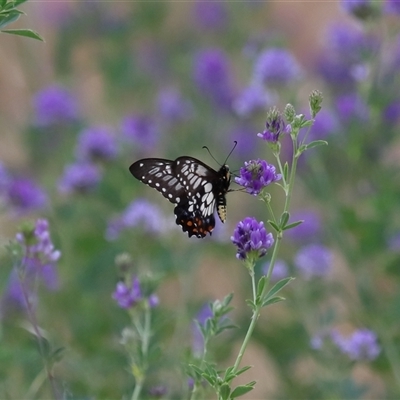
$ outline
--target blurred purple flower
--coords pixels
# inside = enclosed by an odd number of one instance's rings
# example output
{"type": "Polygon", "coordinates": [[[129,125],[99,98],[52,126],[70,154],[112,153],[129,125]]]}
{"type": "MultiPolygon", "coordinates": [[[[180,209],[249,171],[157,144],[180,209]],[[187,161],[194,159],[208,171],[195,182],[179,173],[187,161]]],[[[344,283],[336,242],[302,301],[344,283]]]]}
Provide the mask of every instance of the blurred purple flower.
{"type": "Polygon", "coordinates": [[[135,145],[140,146],[145,149],[153,149],[157,142],[159,137],[159,133],[155,123],[150,117],[142,115],[134,115],[136,114],[125,117],[122,121],[121,126],[122,132],[126,139],[131,143],[135,145]]]}
{"type": "Polygon", "coordinates": [[[388,243],[388,247],[391,251],[396,252],[400,252],[400,232],[397,232],[389,238],[388,243]]]}
{"type": "Polygon", "coordinates": [[[278,143],[280,136],[284,133],[289,132],[290,126],[286,124],[280,112],[275,108],[273,108],[268,111],[267,115],[266,124],[265,122],[266,129],[262,133],[258,133],[257,136],[268,142],[273,143],[278,143]]]}
{"type": "Polygon", "coordinates": [[[297,253],[294,258],[294,263],[303,277],[306,279],[310,279],[314,277],[324,277],[330,272],[332,265],[333,259],[333,255],[331,251],[326,247],[322,245],[316,244],[311,244],[301,248],[297,253]]]}
{"type": "MultiPolygon", "coordinates": [[[[280,259],[277,259],[275,263],[274,268],[271,275],[271,281],[276,282],[280,280],[289,276],[289,270],[287,265],[286,262],[280,259]]],[[[269,270],[270,264],[270,262],[266,262],[268,263],[265,263],[262,269],[262,274],[267,275],[269,270]]]]}
{"type": "Polygon", "coordinates": [[[358,360],[371,361],[377,358],[380,353],[381,349],[377,341],[377,336],[373,331],[366,329],[360,329],[353,332],[352,336],[346,337],[342,336],[338,331],[333,331],[331,335],[332,340],[342,353],[346,354],[351,360],[358,360]]]}
{"type": "Polygon", "coordinates": [[[0,199],[3,197],[5,197],[8,189],[9,184],[11,180],[10,174],[9,173],[7,169],[3,164],[4,163],[0,162],[0,199]]]}
{"type": "Polygon", "coordinates": [[[86,193],[92,190],[97,186],[101,179],[101,173],[99,169],[96,165],[85,162],[77,162],[79,163],[70,164],[65,167],[63,174],[59,181],[58,185],[58,189],[60,193],[68,194],[75,193],[86,193]]]}
{"type": "Polygon", "coordinates": [[[78,159],[83,162],[87,162],[99,160],[106,161],[114,159],[117,154],[117,146],[115,138],[109,128],[101,126],[93,126],[82,131],[79,136],[77,146],[75,152],[78,159]]]}
{"type": "Polygon", "coordinates": [[[257,147],[257,140],[254,133],[257,130],[246,122],[240,124],[236,124],[232,131],[230,131],[228,135],[225,135],[226,142],[226,147],[230,147],[234,141],[237,141],[238,145],[235,150],[236,154],[236,150],[240,156],[244,158],[249,158],[253,156],[254,152],[257,147]]]}
{"type": "Polygon", "coordinates": [[[384,6],[384,10],[386,13],[400,15],[400,2],[397,0],[386,0],[384,6]]]}
{"type": "Polygon", "coordinates": [[[367,35],[363,30],[355,28],[353,25],[338,24],[330,27],[327,33],[326,46],[330,54],[335,57],[348,67],[357,64],[364,63],[367,59],[376,54],[380,45],[380,41],[375,37],[371,35],[367,35]]]}
{"type": "Polygon", "coordinates": [[[388,105],[383,111],[383,118],[386,122],[390,124],[394,124],[398,122],[400,118],[400,101],[398,100],[397,100],[388,105]]]}
{"type": "Polygon", "coordinates": [[[47,196],[43,190],[38,185],[28,178],[14,178],[8,183],[6,198],[6,202],[16,213],[21,214],[26,213],[44,208],[47,204],[48,201],[47,196]]]}
{"type": "Polygon", "coordinates": [[[264,160],[258,159],[245,162],[245,166],[240,168],[240,176],[235,178],[235,182],[240,185],[246,188],[246,192],[253,195],[258,195],[263,188],[281,179],[281,174],[277,174],[276,171],[275,166],[269,164],[264,160]]]}
{"type": "Polygon", "coordinates": [[[112,296],[114,300],[116,300],[119,306],[126,309],[130,308],[137,304],[137,303],[143,299],[142,293],[139,280],[137,277],[133,277],[130,285],[129,286],[123,282],[118,282],[115,291],[112,296]]]}
{"type": "Polygon", "coordinates": [[[108,225],[106,235],[107,240],[116,240],[123,230],[140,226],[146,232],[153,234],[161,233],[168,228],[169,224],[157,206],[143,199],[137,199],[128,205],[121,215],[111,220],[108,225]]]}
{"type": "Polygon", "coordinates": [[[194,60],[193,72],[194,80],[199,90],[210,97],[218,105],[225,108],[231,108],[233,98],[232,77],[231,66],[230,61],[225,53],[221,50],[217,48],[212,48],[200,51],[195,55],[194,60]]]}
{"type": "Polygon", "coordinates": [[[61,256],[61,252],[55,248],[51,240],[48,221],[44,219],[38,219],[34,226],[25,227],[22,231],[16,234],[16,241],[21,247],[23,255],[19,266],[22,270],[23,281],[22,283],[15,268],[11,273],[7,287],[3,295],[1,307],[1,315],[4,316],[8,311],[25,309],[26,303],[24,292],[33,306],[36,301],[36,284],[38,279],[43,282],[46,288],[50,290],[57,290],[59,286],[58,275],[56,265],[61,256]]]}
{"type": "Polygon", "coordinates": [[[318,214],[311,210],[300,210],[292,213],[290,219],[290,223],[298,221],[303,220],[304,222],[297,226],[293,228],[286,231],[286,235],[292,240],[298,242],[308,242],[315,239],[320,236],[321,232],[321,220],[318,214]]]}
{"type": "Polygon", "coordinates": [[[277,48],[272,48],[264,51],[259,55],[255,62],[254,69],[254,76],[256,81],[261,82],[267,85],[287,85],[299,79],[301,74],[300,66],[292,54],[285,49],[277,48]]]}
{"type": "Polygon", "coordinates": [[[168,392],[168,390],[166,386],[164,385],[158,385],[150,388],[148,392],[149,392],[149,395],[153,398],[161,398],[165,396],[168,392]]]}
{"type": "Polygon", "coordinates": [[[36,123],[41,126],[49,126],[74,121],[78,118],[78,107],[76,99],[72,96],[68,90],[63,87],[56,85],[52,85],[40,90],[40,91],[35,94],[33,102],[36,123]]]}
{"type": "Polygon", "coordinates": [[[332,134],[338,132],[339,128],[339,123],[338,119],[334,113],[328,109],[321,109],[316,118],[310,130],[308,137],[310,141],[315,140],[321,140],[325,139],[332,134]]]}
{"type": "Polygon", "coordinates": [[[184,121],[190,119],[193,115],[193,107],[191,103],[183,98],[181,93],[177,89],[171,88],[166,88],[161,90],[158,94],[157,101],[157,106],[158,112],[162,117],[171,122],[175,122],[184,121]]]}
{"type": "MultiPolygon", "coordinates": [[[[192,350],[195,356],[199,357],[203,354],[204,348],[204,339],[202,334],[197,324],[194,321],[192,324],[192,350]]],[[[207,302],[200,310],[197,315],[195,319],[201,326],[205,326],[207,320],[213,317],[212,311],[209,304],[207,302]]]]}
{"type": "Polygon", "coordinates": [[[233,102],[233,108],[238,116],[246,118],[259,111],[265,111],[268,104],[272,101],[271,97],[261,84],[251,84],[251,85],[243,89],[236,98],[233,102]]]}
{"type": "Polygon", "coordinates": [[[350,93],[337,97],[336,102],[336,106],[338,114],[343,121],[348,122],[352,120],[356,120],[367,121],[370,116],[368,105],[364,101],[357,93],[350,93]]]}
{"type": "Polygon", "coordinates": [[[227,13],[226,4],[219,2],[210,2],[202,0],[197,0],[194,5],[193,12],[193,16],[194,22],[202,29],[218,29],[224,27],[227,21],[227,13]]]}
{"type": "Polygon", "coordinates": [[[258,222],[254,217],[247,217],[238,223],[231,238],[232,243],[237,246],[237,251],[236,258],[243,260],[250,258],[260,258],[266,254],[268,250],[274,243],[274,239],[271,233],[267,233],[263,222],[258,222]]]}

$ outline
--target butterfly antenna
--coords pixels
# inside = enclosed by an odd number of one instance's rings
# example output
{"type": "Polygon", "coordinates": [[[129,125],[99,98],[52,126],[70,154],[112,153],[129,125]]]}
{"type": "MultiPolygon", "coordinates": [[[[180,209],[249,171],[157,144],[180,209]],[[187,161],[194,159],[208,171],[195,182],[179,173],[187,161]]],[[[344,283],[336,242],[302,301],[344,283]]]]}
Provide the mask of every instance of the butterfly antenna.
{"type": "Polygon", "coordinates": [[[203,146],[202,148],[207,150],[209,154],[216,163],[221,166],[221,165],[212,154],[208,147],[207,146],[203,146]]]}
{"type": "MultiPolygon", "coordinates": [[[[234,145],[230,152],[226,158],[224,162],[224,166],[225,165],[230,156],[236,147],[237,145],[237,141],[234,141],[234,145]]],[[[221,165],[212,154],[208,147],[207,146],[203,146],[202,148],[207,150],[210,155],[215,162],[219,165],[221,166],[221,165]]]]}
{"type": "Polygon", "coordinates": [[[235,139],[233,147],[228,155],[225,160],[224,165],[225,165],[230,156],[233,152],[237,145],[237,141],[235,139]]]}

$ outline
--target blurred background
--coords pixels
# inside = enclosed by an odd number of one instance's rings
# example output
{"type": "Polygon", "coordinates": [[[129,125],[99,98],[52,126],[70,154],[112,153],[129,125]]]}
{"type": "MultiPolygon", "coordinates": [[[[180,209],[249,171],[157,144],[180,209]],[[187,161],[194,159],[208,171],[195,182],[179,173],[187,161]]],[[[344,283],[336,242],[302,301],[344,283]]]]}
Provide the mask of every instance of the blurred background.
{"type": "MultiPolygon", "coordinates": [[[[154,342],[159,351],[148,371],[143,398],[187,398],[187,379],[181,366],[193,344],[192,321],[206,303],[234,292],[232,320],[239,328],[225,333],[212,347],[210,357],[224,367],[234,362],[251,314],[243,299],[251,297],[251,286],[247,271],[236,258],[230,238],[237,222],[250,215],[266,223],[269,218],[265,205],[255,197],[236,191],[227,194],[228,220],[204,240],[188,238],[174,222],[173,206],[155,191],[135,180],[128,171],[130,164],[143,157],[195,156],[217,170],[219,166],[202,147],[206,145],[222,165],[236,140],[238,144],[227,162],[236,174],[245,161],[260,158],[274,164],[271,151],[256,134],[264,130],[266,112],[273,105],[282,111],[288,102],[309,118],[308,97],[313,89],[321,90],[325,101],[307,140],[324,139],[330,144],[307,151],[300,161],[290,219],[306,221],[285,235],[274,280],[290,275],[298,278],[285,289],[286,301],[265,309],[242,364],[255,366],[243,376],[243,383],[257,379],[256,389],[242,398],[253,399],[355,399],[400,398],[400,274],[400,153],[399,130],[400,104],[400,7],[393,1],[274,2],[270,1],[105,2],[29,1],[20,8],[27,14],[11,27],[29,27],[42,34],[46,43],[4,34],[0,34],[0,224],[1,288],[0,398],[49,397],[45,388],[31,389],[41,369],[41,361],[13,287],[12,262],[7,247],[24,221],[47,218],[53,242],[62,255],[54,271],[38,280],[36,307],[38,322],[52,346],[66,349],[53,374],[68,398],[120,398],[131,395],[135,382],[129,370],[129,358],[120,342],[122,329],[129,324],[129,317],[112,298],[119,276],[114,257],[125,252],[131,255],[136,275],[157,282],[158,305],[154,312],[154,342]],[[160,394],[150,390],[161,385],[165,390],[160,394]]],[[[279,187],[271,186],[272,205],[278,216],[285,198],[279,187]]],[[[291,160],[290,140],[283,138],[282,159],[291,160]]],[[[260,276],[268,266],[268,255],[256,267],[260,276]]]]}

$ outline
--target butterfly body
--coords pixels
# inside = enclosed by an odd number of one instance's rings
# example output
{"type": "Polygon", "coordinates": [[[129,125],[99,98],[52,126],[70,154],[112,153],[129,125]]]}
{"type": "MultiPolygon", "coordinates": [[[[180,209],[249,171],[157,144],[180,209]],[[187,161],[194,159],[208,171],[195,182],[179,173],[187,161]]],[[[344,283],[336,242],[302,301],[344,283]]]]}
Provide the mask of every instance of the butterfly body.
{"type": "Polygon", "coordinates": [[[216,210],[221,221],[226,222],[226,196],[230,183],[229,167],[225,165],[216,171],[195,158],[183,156],[173,160],[154,158],[142,159],[130,165],[130,171],[134,177],[158,191],[171,202],[175,204],[174,212],[176,217],[176,223],[181,226],[183,231],[188,233],[189,237],[194,235],[201,239],[214,230],[215,224],[214,211],[216,210]]]}

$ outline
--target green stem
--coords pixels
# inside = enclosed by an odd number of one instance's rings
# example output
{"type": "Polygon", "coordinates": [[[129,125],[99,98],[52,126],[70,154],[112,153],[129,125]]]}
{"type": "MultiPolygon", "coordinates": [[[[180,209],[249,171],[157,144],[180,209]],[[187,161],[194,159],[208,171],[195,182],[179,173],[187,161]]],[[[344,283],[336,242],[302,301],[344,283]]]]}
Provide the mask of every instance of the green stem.
{"type": "MultiPolygon", "coordinates": [[[[233,368],[233,374],[237,371],[254,330],[258,319],[260,315],[262,306],[261,307],[261,301],[254,309],[250,324],[247,331],[233,368]]],[[[286,195],[285,203],[283,212],[287,212],[289,210],[294,183],[298,159],[296,142],[294,138],[293,143],[293,153],[292,164],[288,184],[285,191],[286,195]]],[[[283,237],[283,231],[277,233],[277,237],[274,246],[269,269],[267,275],[267,282],[269,282],[273,269],[278,253],[281,241],[283,237]]],[[[253,296],[255,300],[256,286],[253,272],[252,278],[253,296]]],[[[264,297],[268,289],[268,285],[265,285],[261,298],[264,297]]],[[[278,161],[279,157],[277,157],[278,161]]]]}
{"type": "Polygon", "coordinates": [[[145,309],[144,318],[144,324],[143,328],[138,320],[134,325],[135,325],[140,337],[141,343],[142,343],[141,348],[142,355],[141,359],[143,360],[140,369],[135,377],[136,384],[130,400],[139,400],[140,396],[142,390],[146,372],[147,368],[147,362],[148,352],[151,334],[151,307],[147,304],[145,309]]]}

